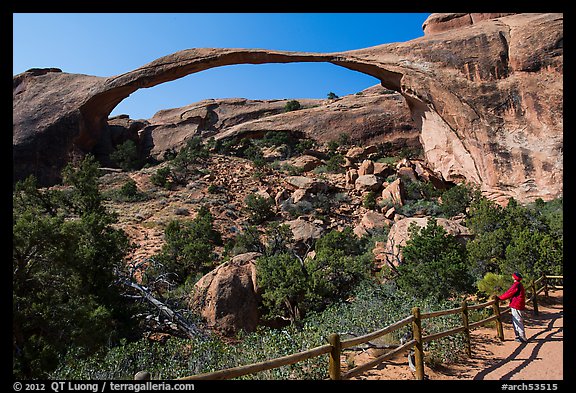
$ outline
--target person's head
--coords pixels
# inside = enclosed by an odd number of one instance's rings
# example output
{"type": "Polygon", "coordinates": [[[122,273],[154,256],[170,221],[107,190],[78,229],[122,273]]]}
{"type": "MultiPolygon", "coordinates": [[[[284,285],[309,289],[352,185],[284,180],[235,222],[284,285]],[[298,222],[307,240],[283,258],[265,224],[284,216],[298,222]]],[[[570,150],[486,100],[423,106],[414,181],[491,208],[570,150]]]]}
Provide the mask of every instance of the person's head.
{"type": "Polygon", "coordinates": [[[513,279],[517,281],[521,281],[522,279],[522,275],[518,272],[514,272],[512,275],[513,279]]]}

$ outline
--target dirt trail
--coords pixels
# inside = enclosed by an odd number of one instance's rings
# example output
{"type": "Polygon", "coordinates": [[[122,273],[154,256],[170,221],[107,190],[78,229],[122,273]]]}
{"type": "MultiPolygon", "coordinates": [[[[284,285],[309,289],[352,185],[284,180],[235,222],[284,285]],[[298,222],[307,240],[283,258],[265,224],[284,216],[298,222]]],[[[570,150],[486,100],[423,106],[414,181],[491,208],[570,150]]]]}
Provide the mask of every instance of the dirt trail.
{"type": "MultiPolygon", "coordinates": [[[[432,369],[425,366],[425,374],[431,380],[563,380],[563,290],[549,292],[549,299],[539,299],[539,315],[534,315],[531,305],[525,312],[525,327],[528,343],[516,343],[509,312],[503,315],[504,341],[499,341],[494,328],[479,328],[471,331],[472,358],[463,357],[457,364],[445,365],[432,369]]],[[[371,380],[383,379],[396,380],[409,380],[415,378],[408,366],[406,353],[389,362],[382,364],[376,368],[368,371],[354,379],[371,380]]],[[[354,359],[357,365],[372,359],[368,351],[359,355],[354,359]]]]}

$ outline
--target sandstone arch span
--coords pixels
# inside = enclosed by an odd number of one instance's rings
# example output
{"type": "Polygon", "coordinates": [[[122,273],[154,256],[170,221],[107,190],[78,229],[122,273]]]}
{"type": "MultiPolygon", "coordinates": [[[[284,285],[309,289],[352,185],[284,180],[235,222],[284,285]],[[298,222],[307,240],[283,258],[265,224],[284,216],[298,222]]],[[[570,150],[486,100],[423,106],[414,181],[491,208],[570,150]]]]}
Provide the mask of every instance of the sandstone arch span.
{"type": "Polygon", "coordinates": [[[256,50],[234,49],[195,48],[178,52],[158,59],[133,71],[117,76],[108,79],[80,109],[85,123],[82,131],[86,140],[97,139],[98,132],[104,128],[109,115],[118,104],[138,89],[151,87],[215,67],[243,64],[259,64],[313,62],[330,63],[370,75],[380,80],[383,86],[399,91],[402,74],[349,57],[342,53],[329,54],[256,50]]]}
{"type": "Polygon", "coordinates": [[[107,123],[107,117],[115,106],[137,89],[150,87],[210,68],[227,65],[302,62],[327,62],[370,75],[380,80],[382,85],[403,95],[421,131],[421,140],[427,160],[447,180],[467,180],[481,184],[485,193],[497,200],[513,197],[521,201],[552,198],[562,194],[562,130],[563,14],[519,14],[488,18],[462,27],[445,30],[431,29],[440,32],[403,43],[387,44],[365,49],[328,54],[247,49],[189,49],[166,56],[125,74],[104,78],[50,71],[39,75],[19,75],[14,78],[14,147],[15,179],[33,173],[50,183],[66,161],[91,150],[107,123]],[[49,155],[45,145],[53,147],[49,155]],[[60,108],[58,114],[49,108],[60,108]]]}

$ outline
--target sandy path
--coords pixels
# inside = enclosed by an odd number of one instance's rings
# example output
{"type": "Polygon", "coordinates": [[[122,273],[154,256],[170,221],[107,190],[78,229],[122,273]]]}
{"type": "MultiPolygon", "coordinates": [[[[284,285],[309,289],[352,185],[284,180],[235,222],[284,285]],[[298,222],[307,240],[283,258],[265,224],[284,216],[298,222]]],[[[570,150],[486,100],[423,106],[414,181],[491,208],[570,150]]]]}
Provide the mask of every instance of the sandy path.
{"type": "MultiPolygon", "coordinates": [[[[528,343],[519,343],[515,341],[509,312],[503,317],[504,341],[498,339],[494,328],[481,328],[471,331],[472,358],[463,357],[458,364],[446,365],[433,369],[425,366],[425,374],[431,380],[563,380],[563,290],[550,291],[548,299],[539,299],[539,315],[534,315],[531,305],[525,312],[525,326],[528,343]]],[[[371,380],[378,379],[405,380],[414,379],[414,375],[408,367],[405,354],[362,374],[355,379],[371,380]]],[[[372,358],[366,351],[355,358],[356,364],[360,364],[372,358]]]]}

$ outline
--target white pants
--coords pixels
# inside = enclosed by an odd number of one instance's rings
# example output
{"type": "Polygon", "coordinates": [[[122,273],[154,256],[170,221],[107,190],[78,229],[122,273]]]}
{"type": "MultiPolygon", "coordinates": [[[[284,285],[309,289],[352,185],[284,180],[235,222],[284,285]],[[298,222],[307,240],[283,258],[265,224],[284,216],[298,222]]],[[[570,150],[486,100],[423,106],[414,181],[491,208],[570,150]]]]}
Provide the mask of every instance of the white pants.
{"type": "Polygon", "coordinates": [[[512,321],[514,330],[517,338],[519,337],[525,340],[526,340],[525,332],[524,328],[522,311],[512,308],[511,307],[512,321]]]}

